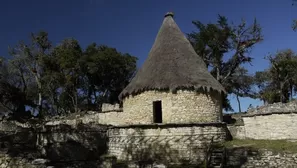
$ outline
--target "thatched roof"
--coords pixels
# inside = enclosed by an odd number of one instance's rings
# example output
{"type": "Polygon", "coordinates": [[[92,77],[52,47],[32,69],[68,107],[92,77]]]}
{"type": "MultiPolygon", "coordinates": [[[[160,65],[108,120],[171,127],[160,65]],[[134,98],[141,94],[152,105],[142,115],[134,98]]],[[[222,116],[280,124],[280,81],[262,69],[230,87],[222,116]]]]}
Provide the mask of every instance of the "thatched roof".
{"type": "Polygon", "coordinates": [[[152,48],[151,49],[147,59],[128,85],[121,93],[119,96],[120,99],[131,94],[137,94],[144,91],[151,90],[167,90],[175,91],[178,89],[205,89],[208,91],[212,89],[221,92],[225,92],[223,86],[209,73],[203,60],[195,51],[190,43],[174,21],[172,13],[167,13],[164,19],[161,27],[158,33],[152,48]]]}

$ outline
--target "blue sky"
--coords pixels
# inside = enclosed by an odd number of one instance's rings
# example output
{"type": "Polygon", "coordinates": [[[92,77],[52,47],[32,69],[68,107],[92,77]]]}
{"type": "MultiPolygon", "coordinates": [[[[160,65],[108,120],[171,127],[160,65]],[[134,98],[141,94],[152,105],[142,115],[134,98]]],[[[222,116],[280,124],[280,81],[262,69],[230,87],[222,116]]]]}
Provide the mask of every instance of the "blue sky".
{"type": "MultiPolygon", "coordinates": [[[[296,51],[297,34],[291,28],[292,20],[297,17],[297,7],[292,7],[292,0],[223,0],[210,0],[206,1],[196,0],[90,0],[53,0],[49,1],[31,0],[8,0],[0,2],[0,56],[7,56],[7,46],[16,44],[20,40],[27,40],[31,32],[37,32],[42,29],[49,33],[51,41],[55,44],[66,38],[72,37],[78,40],[83,48],[92,42],[100,44],[105,44],[116,48],[122,52],[127,52],[139,58],[138,65],[142,65],[151,47],[162,22],[164,14],[169,11],[175,12],[175,20],[184,33],[189,33],[195,29],[191,22],[193,20],[199,20],[205,23],[215,22],[218,14],[227,16],[229,20],[238,24],[242,18],[246,19],[248,24],[256,17],[263,29],[264,41],[255,47],[251,53],[254,58],[252,66],[246,65],[250,73],[267,68],[269,63],[262,58],[269,53],[274,53],[278,50],[290,48],[296,51]]],[[[251,103],[255,106],[263,104],[257,100],[242,98],[242,109],[245,110],[251,103]]],[[[231,95],[231,102],[234,109],[238,109],[235,99],[231,95]]]]}

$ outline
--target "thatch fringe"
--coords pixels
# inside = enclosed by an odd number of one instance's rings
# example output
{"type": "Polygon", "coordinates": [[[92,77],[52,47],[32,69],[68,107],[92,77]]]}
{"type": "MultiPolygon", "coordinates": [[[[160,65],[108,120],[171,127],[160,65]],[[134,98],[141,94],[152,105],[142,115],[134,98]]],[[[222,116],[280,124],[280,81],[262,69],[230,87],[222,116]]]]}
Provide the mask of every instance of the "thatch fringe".
{"type": "Polygon", "coordinates": [[[214,90],[221,93],[225,93],[223,86],[209,73],[204,62],[200,56],[198,56],[190,43],[181,31],[173,19],[172,15],[166,15],[166,16],[160,29],[147,59],[126,88],[122,92],[118,97],[121,99],[129,95],[136,94],[150,90],[164,90],[175,91],[179,89],[183,89],[198,90],[202,89],[208,91],[214,90]]]}

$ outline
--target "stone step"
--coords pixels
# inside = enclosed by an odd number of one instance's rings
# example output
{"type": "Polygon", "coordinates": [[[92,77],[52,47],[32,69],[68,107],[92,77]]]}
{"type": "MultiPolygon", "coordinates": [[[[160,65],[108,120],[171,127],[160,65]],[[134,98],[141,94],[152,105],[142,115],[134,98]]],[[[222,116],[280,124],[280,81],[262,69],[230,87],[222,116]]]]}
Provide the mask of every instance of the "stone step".
{"type": "Polygon", "coordinates": [[[221,168],[221,166],[213,166],[213,168],[221,168]]]}
{"type": "Polygon", "coordinates": [[[221,165],[222,163],[222,161],[218,161],[214,162],[211,162],[212,165],[221,165]]]}
{"type": "Polygon", "coordinates": [[[221,164],[217,165],[210,164],[209,167],[212,168],[221,168],[222,167],[221,164]]]}
{"type": "Polygon", "coordinates": [[[223,153],[225,151],[222,149],[216,149],[211,151],[213,153],[223,153]]]}
{"type": "Polygon", "coordinates": [[[225,154],[221,153],[212,153],[211,156],[223,156],[225,154]]]}
{"type": "Polygon", "coordinates": [[[212,149],[210,156],[210,167],[215,168],[221,168],[223,164],[224,160],[224,148],[217,148],[213,150],[212,149]]]}
{"type": "Polygon", "coordinates": [[[223,155],[219,156],[212,156],[210,157],[210,161],[211,167],[217,166],[221,166],[222,162],[223,164],[224,158],[223,160],[223,155]]]}

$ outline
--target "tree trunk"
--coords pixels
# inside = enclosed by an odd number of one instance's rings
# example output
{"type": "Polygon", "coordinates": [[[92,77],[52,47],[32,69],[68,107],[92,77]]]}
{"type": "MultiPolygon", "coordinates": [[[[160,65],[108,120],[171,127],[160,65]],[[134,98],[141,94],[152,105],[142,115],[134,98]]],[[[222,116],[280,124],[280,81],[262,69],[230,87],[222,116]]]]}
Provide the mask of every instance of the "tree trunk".
{"type": "Polygon", "coordinates": [[[284,99],[283,86],[284,86],[283,82],[280,82],[280,102],[284,103],[284,99]]]}
{"type": "Polygon", "coordinates": [[[293,98],[293,87],[290,83],[290,99],[292,102],[293,98]]]}
{"type": "Polygon", "coordinates": [[[238,109],[240,113],[242,112],[241,109],[241,105],[240,100],[238,95],[236,95],[236,97],[238,104],[238,109]]]}
{"type": "Polygon", "coordinates": [[[218,66],[216,69],[216,77],[217,81],[221,82],[220,81],[220,74],[218,66]]]}
{"type": "Polygon", "coordinates": [[[40,116],[43,117],[42,104],[42,95],[39,90],[38,97],[38,106],[39,110],[38,108],[40,116]]]}
{"type": "Polygon", "coordinates": [[[87,103],[87,109],[90,110],[92,103],[92,86],[89,86],[88,89],[88,94],[87,101],[88,105],[87,103]]]}
{"type": "Polygon", "coordinates": [[[75,113],[79,112],[78,111],[78,96],[76,92],[74,93],[75,95],[75,113]]]}
{"type": "Polygon", "coordinates": [[[34,74],[38,89],[38,113],[41,118],[45,116],[44,115],[42,109],[42,104],[43,100],[42,95],[42,88],[41,83],[37,74],[34,74]]]}

